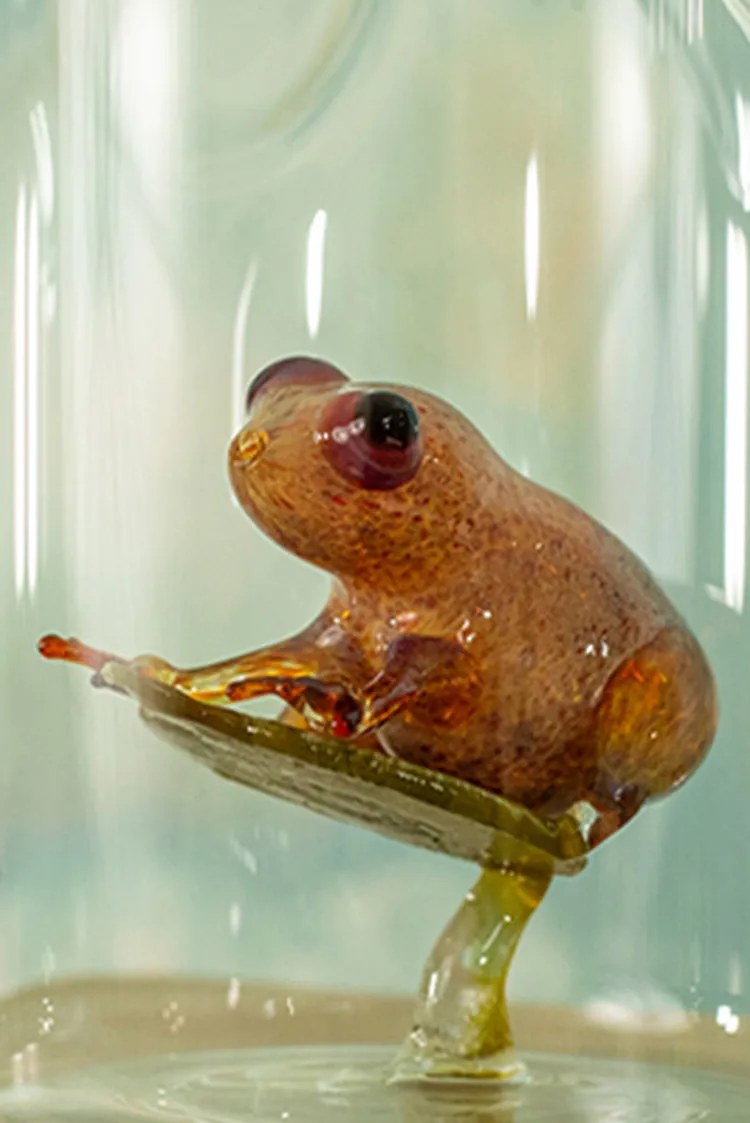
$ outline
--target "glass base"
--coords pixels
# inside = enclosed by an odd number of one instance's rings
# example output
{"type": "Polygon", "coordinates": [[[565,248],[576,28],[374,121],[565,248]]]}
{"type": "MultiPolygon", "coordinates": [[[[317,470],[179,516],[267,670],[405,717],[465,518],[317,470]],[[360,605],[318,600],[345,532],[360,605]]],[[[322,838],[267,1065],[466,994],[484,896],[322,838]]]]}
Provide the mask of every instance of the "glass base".
{"type": "Polygon", "coordinates": [[[159,1056],[65,1073],[42,1085],[23,1085],[0,1092],[0,1120],[36,1123],[128,1123],[135,1120],[177,1120],[195,1123],[300,1122],[339,1120],[354,1123],[439,1123],[457,1120],[466,1123],[694,1123],[746,1123],[750,1109],[750,1082],[700,1071],[560,1056],[529,1055],[527,1082],[510,1085],[492,1080],[476,1084],[421,1081],[408,1085],[390,1082],[395,1051],[387,1047],[350,1046],[296,1047],[159,1056]]]}

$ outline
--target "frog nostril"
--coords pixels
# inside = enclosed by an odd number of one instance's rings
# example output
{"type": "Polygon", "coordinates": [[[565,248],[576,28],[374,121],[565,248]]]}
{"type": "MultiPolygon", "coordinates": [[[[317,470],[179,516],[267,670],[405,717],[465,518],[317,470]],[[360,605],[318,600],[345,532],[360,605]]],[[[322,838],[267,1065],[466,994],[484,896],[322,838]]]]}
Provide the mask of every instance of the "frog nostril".
{"type": "Polygon", "coordinates": [[[321,360],[299,356],[279,360],[261,370],[253,379],[248,389],[246,399],[246,410],[248,414],[256,404],[261,394],[272,386],[307,384],[339,383],[348,381],[347,376],[337,368],[321,360]]]}
{"type": "Polygon", "coordinates": [[[238,436],[235,443],[235,460],[247,466],[251,466],[257,462],[263,454],[269,442],[268,433],[264,430],[243,430],[238,436]]]}

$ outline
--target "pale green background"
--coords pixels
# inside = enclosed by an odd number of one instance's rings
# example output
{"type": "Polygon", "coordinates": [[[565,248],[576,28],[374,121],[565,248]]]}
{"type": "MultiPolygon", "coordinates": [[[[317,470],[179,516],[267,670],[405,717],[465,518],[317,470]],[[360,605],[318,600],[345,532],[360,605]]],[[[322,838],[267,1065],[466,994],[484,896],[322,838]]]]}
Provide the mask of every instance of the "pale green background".
{"type": "Polygon", "coordinates": [[[284,353],[314,349],[362,378],[404,381],[437,390],[467,412],[516,466],[578,500],[644,556],[690,618],[717,666],[723,702],[722,733],[711,760],[683,793],[645,813],[574,882],[555,885],[522,950],[512,984],[517,997],[592,1004],[618,1018],[635,1005],[672,1024],[693,1007],[746,1009],[750,945],[750,757],[747,746],[750,638],[745,607],[747,203],[750,198],[750,7],[743,0],[644,4],[629,0],[370,0],[74,0],[0,3],[0,408],[5,437],[0,446],[0,661],[0,989],[87,971],[171,970],[413,991],[428,948],[475,872],[229,787],[151,738],[125,703],[90,691],[82,673],[42,664],[33,648],[42,631],[62,629],[122,653],[155,650],[181,663],[199,662],[267,642],[298,629],[322,604],[328,581],[266,542],[231,502],[223,462],[245,384],[260,365],[284,353]],[[535,314],[529,314],[525,269],[528,170],[536,158],[539,175],[539,285],[535,314]],[[319,331],[307,310],[308,231],[317,211],[327,214],[319,331]]]}

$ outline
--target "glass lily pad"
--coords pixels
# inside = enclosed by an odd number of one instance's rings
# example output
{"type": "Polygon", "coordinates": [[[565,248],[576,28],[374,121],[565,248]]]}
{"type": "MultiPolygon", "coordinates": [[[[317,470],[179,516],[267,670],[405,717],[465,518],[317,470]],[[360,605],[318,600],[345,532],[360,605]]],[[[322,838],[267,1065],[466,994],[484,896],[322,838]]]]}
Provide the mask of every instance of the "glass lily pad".
{"type": "Polygon", "coordinates": [[[161,738],[172,743],[224,778],[339,820],[370,829],[386,837],[476,863],[484,868],[570,875],[579,872],[586,863],[586,844],[572,815],[545,822],[522,807],[464,781],[340,740],[333,740],[277,722],[195,701],[179,691],[148,678],[125,662],[106,663],[98,676],[101,684],[136,700],[144,721],[161,738]]]}

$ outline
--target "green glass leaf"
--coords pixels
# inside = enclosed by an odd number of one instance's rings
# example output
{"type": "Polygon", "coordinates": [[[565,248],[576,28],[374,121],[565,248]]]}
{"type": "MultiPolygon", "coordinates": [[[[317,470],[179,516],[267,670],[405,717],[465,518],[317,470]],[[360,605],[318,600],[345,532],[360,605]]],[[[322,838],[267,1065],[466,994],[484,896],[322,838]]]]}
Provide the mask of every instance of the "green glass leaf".
{"type": "Polygon", "coordinates": [[[586,846],[575,818],[566,815],[552,822],[543,821],[522,807],[464,781],[355,745],[195,700],[176,690],[148,678],[125,663],[109,663],[101,673],[102,683],[138,701],[144,722],[161,738],[179,747],[220,776],[335,819],[360,826],[402,842],[478,863],[486,869],[514,867],[519,870],[575,874],[586,864],[586,846]]]}

